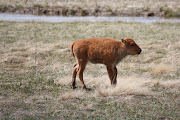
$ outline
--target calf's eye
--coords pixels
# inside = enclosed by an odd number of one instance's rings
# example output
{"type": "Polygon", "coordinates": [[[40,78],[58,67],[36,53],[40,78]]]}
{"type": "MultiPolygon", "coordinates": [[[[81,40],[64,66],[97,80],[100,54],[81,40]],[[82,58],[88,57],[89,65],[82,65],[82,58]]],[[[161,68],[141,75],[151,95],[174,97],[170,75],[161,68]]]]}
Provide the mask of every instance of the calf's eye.
{"type": "Polygon", "coordinates": [[[135,44],[131,44],[131,46],[135,46],[135,44]]]}

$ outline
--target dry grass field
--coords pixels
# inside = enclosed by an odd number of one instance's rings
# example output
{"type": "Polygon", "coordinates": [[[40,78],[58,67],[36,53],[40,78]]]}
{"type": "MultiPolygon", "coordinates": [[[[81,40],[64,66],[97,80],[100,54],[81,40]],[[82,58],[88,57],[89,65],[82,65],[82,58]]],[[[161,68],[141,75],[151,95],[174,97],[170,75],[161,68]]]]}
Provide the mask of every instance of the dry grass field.
{"type": "Polygon", "coordinates": [[[84,16],[88,15],[107,16],[154,16],[175,17],[180,17],[180,1],[178,0],[0,0],[0,12],[9,12],[27,14],[36,14],[57,15],[77,15],[84,16]]]}
{"type": "Polygon", "coordinates": [[[1,5],[5,4],[10,5],[31,6],[35,5],[48,6],[72,6],[85,7],[102,6],[109,6],[110,8],[114,7],[117,8],[129,6],[130,7],[152,7],[154,8],[165,5],[164,6],[174,7],[176,6],[177,8],[180,3],[179,0],[1,0],[0,3],[1,5]]]}
{"type": "Polygon", "coordinates": [[[65,22],[59,23],[37,22],[10,22],[0,21],[0,119],[54,119],[60,119],[64,120],[75,119],[109,119],[113,120],[120,119],[145,119],[176,120],[180,119],[180,43],[180,23],[148,23],[112,22],[65,22]],[[142,49],[142,54],[135,56],[129,56],[121,61],[117,67],[118,71],[117,83],[117,87],[111,87],[105,66],[98,64],[88,64],[84,74],[85,83],[90,90],[81,90],[81,84],[77,78],[77,90],[71,89],[72,66],[75,60],[71,55],[69,48],[72,41],[88,38],[98,38],[100,37],[107,37],[119,40],[123,38],[133,38],[142,49]]]}

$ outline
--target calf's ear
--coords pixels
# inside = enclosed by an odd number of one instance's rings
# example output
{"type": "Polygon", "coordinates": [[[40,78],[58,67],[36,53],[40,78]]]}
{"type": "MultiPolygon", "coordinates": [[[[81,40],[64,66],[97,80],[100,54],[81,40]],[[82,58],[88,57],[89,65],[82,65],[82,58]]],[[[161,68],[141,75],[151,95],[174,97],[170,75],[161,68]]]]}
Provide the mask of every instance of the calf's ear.
{"type": "Polygon", "coordinates": [[[121,39],[122,42],[126,44],[126,41],[123,39],[121,39]]]}

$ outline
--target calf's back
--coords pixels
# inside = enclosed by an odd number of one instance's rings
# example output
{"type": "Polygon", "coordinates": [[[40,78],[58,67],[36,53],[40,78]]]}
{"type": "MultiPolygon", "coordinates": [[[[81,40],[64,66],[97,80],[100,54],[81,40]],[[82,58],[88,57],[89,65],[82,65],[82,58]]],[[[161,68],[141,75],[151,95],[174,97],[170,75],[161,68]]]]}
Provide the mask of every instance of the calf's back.
{"type": "Polygon", "coordinates": [[[125,45],[120,41],[108,38],[95,38],[93,39],[88,39],[76,41],[73,44],[73,50],[72,50],[74,54],[77,58],[79,60],[87,60],[93,63],[95,63],[110,64],[108,63],[116,64],[124,57],[127,55],[125,48],[125,45]]]}

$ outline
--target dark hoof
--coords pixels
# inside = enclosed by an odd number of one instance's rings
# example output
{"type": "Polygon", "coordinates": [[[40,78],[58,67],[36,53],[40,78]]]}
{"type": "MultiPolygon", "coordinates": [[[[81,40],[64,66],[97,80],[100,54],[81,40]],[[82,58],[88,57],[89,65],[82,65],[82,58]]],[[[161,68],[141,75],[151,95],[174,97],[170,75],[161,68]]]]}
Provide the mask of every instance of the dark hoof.
{"type": "Polygon", "coordinates": [[[76,87],[74,86],[71,87],[74,89],[76,89],[76,87]]]}
{"type": "Polygon", "coordinates": [[[85,90],[87,89],[86,86],[81,87],[85,90]]]}

